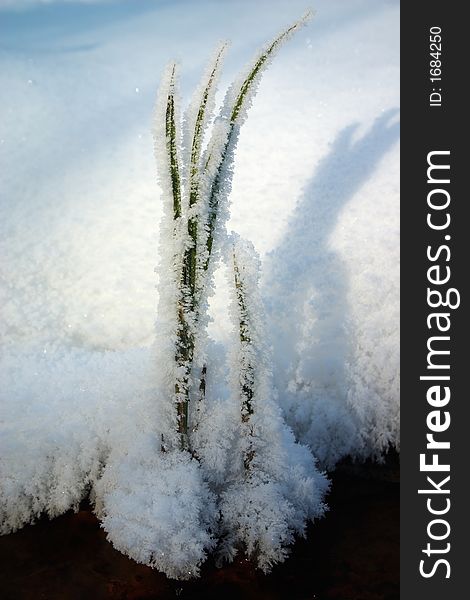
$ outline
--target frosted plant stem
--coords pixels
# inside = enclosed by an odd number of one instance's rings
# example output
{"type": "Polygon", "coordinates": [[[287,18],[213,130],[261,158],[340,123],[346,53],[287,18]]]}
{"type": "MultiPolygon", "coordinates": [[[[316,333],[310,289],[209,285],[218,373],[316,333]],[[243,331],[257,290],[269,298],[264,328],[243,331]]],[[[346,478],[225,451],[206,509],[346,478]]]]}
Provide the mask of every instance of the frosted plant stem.
{"type": "Polygon", "coordinates": [[[188,414],[189,392],[190,365],[193,359],[194,343],[194,337],[190,331],[184,313],[181,303],[178,309],[178,320],[179,324],[178,331],[178,339],[176,349],[176,362],[183,372],[182,376],[179,376],[175,384],[175,392],[177,408],[178,426],[178,432],[180,436],[180,444],[182,449],[188,449],[188,414]]]}
{"type": "MultiPolygon", "coordinates": [[[[177,411],[177,425],[181,448],[187,448],[188,411],[190,365],[192,358],[193,336],[187,321],[185,306],[185,287],[184,282],[179,295],[177,308],[178,318],[177,337],[175,358],[178,369],[178,375],[175,382],[175,396],[177,411]]],[[[175,113],[175,93],[176,63],[172,68],[169,82],[165,118],[166,149],[171,181],[171,189],[173,200],[173,218],[175,223],[174,232],[175,238],[177,234],[178,222],[182,218],[181,181],[178,157],[178,140],[175,113]]]]}
{"type": "MultiPolygon", "coordinates": [[[[241,405],[241,414],[242,426],[248,429],[248,437],[251,438],[253,434],[252,428],[249,422],[250,418],[254,411],[253,406],[255,375],[255,367],[249,359],[249,352],[245,352],[244,355],[245,360],[241,360],[240,369],[240,390],[242,402],[241,405]]],[[[246,349],[252,347],[252,340],[250,331],[249,320],[246,306],[244,285],[242,279],[236,253],[236,247],[234,244],[233,251],[233,264],[234,282],[238,308],[239,334],[241,346],[246,349]]],[[[244,456],[244,466],[246,471],[249,471],[251,463],[254,457],[254,445],[250,442],[244,456]]]]}
{"type": "MultiPolygon", "coordinates": [[[[209,76],[203,91],[195,122],[190,155],[189,178],[189,209],[195,206],[199,199],[199,166],[201,155],[202,140],[204,132],[204,127],[207,120],[208,105],[212,89],[214,87],[222,58],[227,48],[228,43],[224,42],[219,49],[217,53],[209,76]]],[[[197,267],[198,215],[191,215],[188,219],[188,232],[191,242],[190,246],[186,251],[184,259],[184,267],[186,274],[186,280],[191,292],[191,296],[193,311],[195,307],[197,267]]]]}
{"type": "MultiPolygon", "coordinates": [[[[200,157],[202,141],[212,89],[216,81],[220,62],[228,44],[224,43],[219,49],[208,78],[203,89],[195,121],[190,154],[189,174],[188,229],[188,243],[183,256],[181,279],[181,301],[178,307],[178,323],[179,321],[176,361],[178,368],[183,372],[183,376],[175,385],[175,392],[177,400],[178,428],[182,449],[189,449],[188,428],[188,421],[190,394],[190,380],[192,367],[194,359],[195,335],[197,327],[198,313],[196,298],[196,263],[198,216],[190,211],[198,203],[199,195],[198,169],[200,157]]],[[[173,190],[175,201],[175,218],[177,218],[176,206],[181,204],[179,187],[173,190]]],[[[173,157],[177,153],[171,154],[172,146],[170,142],[170,159],[173,166],[173,157]]],[[[175,128],[170,118],[170,132],[174,134],[175,128]]]]}
{"type": "MultiPolygon", "coordinates": [[[[196,406],[196,416],[193,423],[192,427],[192,431],[196,432],[198,429],[201,413],[201,408],[205,401],[206,393],[207,367],[205,363],[201,370],[199,381],[199,385],[196,406]]],[[[191,450],[193,456],[197,457],[197,452],[193,447],[191,450]]]]}
{"type": "MultiPolygon", "coordinates": [[[[230,149],[236,140],[237,126],[241,125],[245,106],[251,97],[264,67],[280,45],[309,20],[312,12],[308,11],[301,19],[286,29],[270,43],[264,51],[257,58],[241,85],[231,108],[226,106],[224,110],[229,112],[229,126],[225,142],[221,151],[218,166],[210,187],[208,204],[209,206],[207,249],[208,255],[206,261],[205,269],[207,271],[214,240],[214,233],[218,210],[220,190],[223,182],[223,178],[226,173],[226,163],[230,161],[230,149]]],[[[205,170],[209,166],[211,159],[210,151],[205,161],[205,170]]],[[[228,115],[223,115],[226,120],[228,115]]]]}
{"type": "MultiPolygon", "coordinates": [[[[241,279],[240,272],[237,261],[236,253],[234,248],[233,255],[233,263],[235,287],[239,310],[239,331],[240,341],[243,346],[251,345],[251,340],[247,315],[244,292],[244,287],[241,279]]],[[[248,362],[244,367],[241,374],[241,391],[243,399],[242,404],[242,422],[248,422],[251,414],[253,414],[252,400],[254,393],[253,387],[254,377],[254,369],[252,364],[248,362]]]]}
{"type": "Polygon", "coordinates": [[[181,217],[181,188],[177,150],[177,140],[175,116],[175,99],[174,95],[175,87],[176,64],[173,64],[170,79],[167,103],[166,112],[165,130],[166,134],[166,144],[168,156],[168,160],[170,169],[171,183],[173,198],[174,221],[181,217]]]}

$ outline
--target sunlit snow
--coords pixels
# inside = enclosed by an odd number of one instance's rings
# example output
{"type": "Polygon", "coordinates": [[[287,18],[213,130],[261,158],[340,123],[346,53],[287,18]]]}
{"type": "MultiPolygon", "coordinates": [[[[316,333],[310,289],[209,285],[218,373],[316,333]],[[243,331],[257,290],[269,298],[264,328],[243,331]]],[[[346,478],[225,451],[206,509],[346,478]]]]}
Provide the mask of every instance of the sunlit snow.
{"type": "MultiPolygon", "coordinates": [[[[316,0],[314,20],[282,49],[264,75],[241,132],[236,154],[227,228],[250,240],[261,257],[260,307],[263,303],[266,353],[274,358],[266,423],[282,437],[289,456],[273,455],[272,472],[289,463],[289,476],[274,485],[269,478],[251,488],[241,487],[227,457],[235,430],[222,432],[204,447],[213,471],[205,477],[196,461],[158,455],[158,433],[166,416],[159,396],[164,327],[155,326],[159,293],[166,285],[156,273],[162,212],[162,190],[157,182],[151,131],[156,91],[166,63],[173,57],[180,61],[182,105],[185,109],[209,58],[222,38],[231,40],[215,102],[220,106],[226,89],[260,46],[306,10],[304,0],[204,0],[68,1],[0,0],[0,287],[1,309],[0,501],[3,532],[13,531],[45,512],[53,517],[76,505],[90,490],[107,531],[120,531],[113,543],[137,560],[157,565],[171,576],[193,576],[206,552],[215,548],[218,527],[225,533],[226,546],[218,549],[229,558],[239,540],[249,546],[253,532],[248,528],[233,541],[226,532],[240,524],[244,502],[259,502],[261,518],[272,522],[272,540],[280,532],[301,532],[304,519],[320,514],[326,483],[319,477],[313,489],[308,482],[311,456],[282,423],[274,398],[298,441],[310,448],[322,468],[332,468],[343,456],[377,456],[391,445],[399,448],[398,369],[399,218],[398,207],[399,5],[393,0],[316,0]],[[152,541],[171,538],[175,554],[157,556],[152,541]],[[218,489],[226,510],[226,523],[215,522],[218,489]],[[167,501],[178,495],[180,513],[171,512],[167,501]]],[[[233,317],[226,265],[215,272],[216,293],[211,299],[208,396],[213,402],[200,429],[223,426],[233,376],[233,317]]]]}

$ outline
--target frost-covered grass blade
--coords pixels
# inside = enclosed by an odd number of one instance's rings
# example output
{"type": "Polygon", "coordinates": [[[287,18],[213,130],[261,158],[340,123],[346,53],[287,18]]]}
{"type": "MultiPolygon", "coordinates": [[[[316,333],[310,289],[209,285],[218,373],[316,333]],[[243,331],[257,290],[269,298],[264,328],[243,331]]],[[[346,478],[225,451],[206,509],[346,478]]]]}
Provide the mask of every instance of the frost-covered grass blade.
{"type": "Polygon", "coordinates": [[[273,565],[284,560],[295,534],[303,534],[307,520],[321,516],[325,509],[322,499],[328,486],[327,478],[316,470],[314,459],[307,449],[296,443],[291,431],[286,425],[275,401],[275,392],[272,382],[271,356],[262,300],[259,291],[260,260],[252,244],[232,234],[231,244],[225,255],[230,266],[231,311],[234,331],[234,337],[229,359],[231,388],[234,400],[239,406],[237,423],[232,426],[237,433],[233,437],[235,441],[231,471],[221,495],[220,506],[222,518],[222,540],[219,554],[229,561],[240,547],[267,573],[273,565]]]}
{"type": "Polygon", "coordinates": [[[223,58],[229,44],[224,41],[216,51],[213,59],[210,63],[206,74],[202,79],[200,84],[187,111],[186,120],[187,138],[186,143],[190,150],[188,160],[189,160],[188,175],[188,205],[189,209],[188,222],[188,231],[190,242],[184,257],[184,281],[190,291],[193,309],[196,301],[196,294],[197,262],[196,257],[198,242],[198,227],[199,215],[195,207],[200,197],[200,169],[201,151],[204,133],[212,114],[217,83],[223,58]]]}
{"type": "Polygon", "coordinates": [[[174,219],[181,217],[181,190],[180,171],[177,150],[178,146],[177,133],[177,127],[175,117],[175,90],[176,66],[175,62],[172,66],[168,89],[168,93],[166,111],[165,127],[166,137],[166,143],[171,180],[173,201],[174,219]]]}
{"type": "MultiPolygon", "coordinates": [[[[239,335],[242,348],[249,349],[252,342],[251,338],[249,320],[246,307],[245,294],[244,286],[237,256],[237,247],[234,243],[232,252],[233,262],[234,283],[238,305],[239,335]]],[[[241,413],[243,422],[248,422],[250,416],[253,412],[252,400],[254,393],[254,369],[249,359],[249,354],[246,354],[241,365],[240,382],[242,398],[242,402],[241,413]]]]}
{"type": "MultiPolygon", "coordinates": [[[[311,17],[312,13],[308,11],[304,16],[282,32],[258,55],[241,82],[235,81],[227,93],[224,105],[221,112],[221,118],[229,122],[223,142],[222,146],[216,154],[216,165],[213,169],[214,173],[209,189],[208,200],[209,213],[207,226],[208,226],[207,250],[210,257],[214,241],[214,233],[219,203],[219,196],[223,186],[227,187],[227,182],[222,181],[224,177],[230,177],[230,173],[227,167],[232,157],[237,140],[238,129],[242,124],[246,115],[246,109],[255,92],[261,75],[276,51],[291,35],[305,24],[311,17]]],[[[205,161],[206,169],[210,165],[213,151],[217,144],[213,142],[211,146],[205,161]]]]}

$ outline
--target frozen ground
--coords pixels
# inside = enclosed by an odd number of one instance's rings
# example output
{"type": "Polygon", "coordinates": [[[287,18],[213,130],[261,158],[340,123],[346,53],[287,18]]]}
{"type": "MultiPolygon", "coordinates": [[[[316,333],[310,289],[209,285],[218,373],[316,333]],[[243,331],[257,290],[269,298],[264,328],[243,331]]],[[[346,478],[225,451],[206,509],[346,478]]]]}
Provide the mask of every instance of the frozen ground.
{"type": "MultiPolygon", "coordinates": [[[[161,72],[169,58],[178,57],[182,64],[182,96],[186,102],[213,48],[222,37],[232,40],[220,87],[221,93],[262,43],[305,11],[305,1],[249,0],[50,2],[0,0],[0,215],[2,335],[1,382],[4,468],[15,475],[6,492],[13,505],[20,506],[25,486],[43,485],[56,496],[69,494],[62,504],[76,503],[84,489],[78,484],[99,469],[100,446],[120,444],[150,412],[155,369],[151,346],[158,336],[154,328],[157,299],[155,268],[161,212],[150,131],[154,99],[161,72]]],[[[281,404],[299,439],[309,444],[324,466],[331,466],[345,454],[368,454],[398,443],[398,271],[399,249],[398,208],[399,5],[393,0],[317,0],[315,20],[284,47],[264,77],[241,135],[236,158],[229,227],[252,241],[263,258],[262,290],[275,358],[275,376],[281,404]]],[[[218,292],[212,302],[211,337],[225,347],[231,330],[226,318],[227,293],[222,272],[218,273],[218,292]]],[[[32,511],[28,501],[21,510],[18,525],[32,511]]]]}

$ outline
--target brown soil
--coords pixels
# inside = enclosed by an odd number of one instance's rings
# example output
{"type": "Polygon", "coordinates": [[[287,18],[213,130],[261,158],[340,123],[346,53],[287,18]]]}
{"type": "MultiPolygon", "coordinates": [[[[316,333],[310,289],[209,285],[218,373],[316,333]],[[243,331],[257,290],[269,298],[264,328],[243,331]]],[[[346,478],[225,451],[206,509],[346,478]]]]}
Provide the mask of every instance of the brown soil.
{"type": "Polygon", "coordinates": [[[0,537],[0,599],[5,600],[144,600],[157,599],[286,600],[395,600],[399,598],[399,495],[398,462],[396,455],[390,455],[385,465],[353,465],[344,462],[332,475],[333,486],[329,499],[330,511],[326,517],[309,528],[307,539],[296,542],[289,559],[266,576],[255,570],[250,562],[240,559],[218,570],[209,560],[203,568],[201,578],[190,582],[176,582],[147,567],[137,564],[113,549],[88,505],[84,502],[78,514],[70,512],[52,521],[45,519],[14,534],[0,537]]]}

